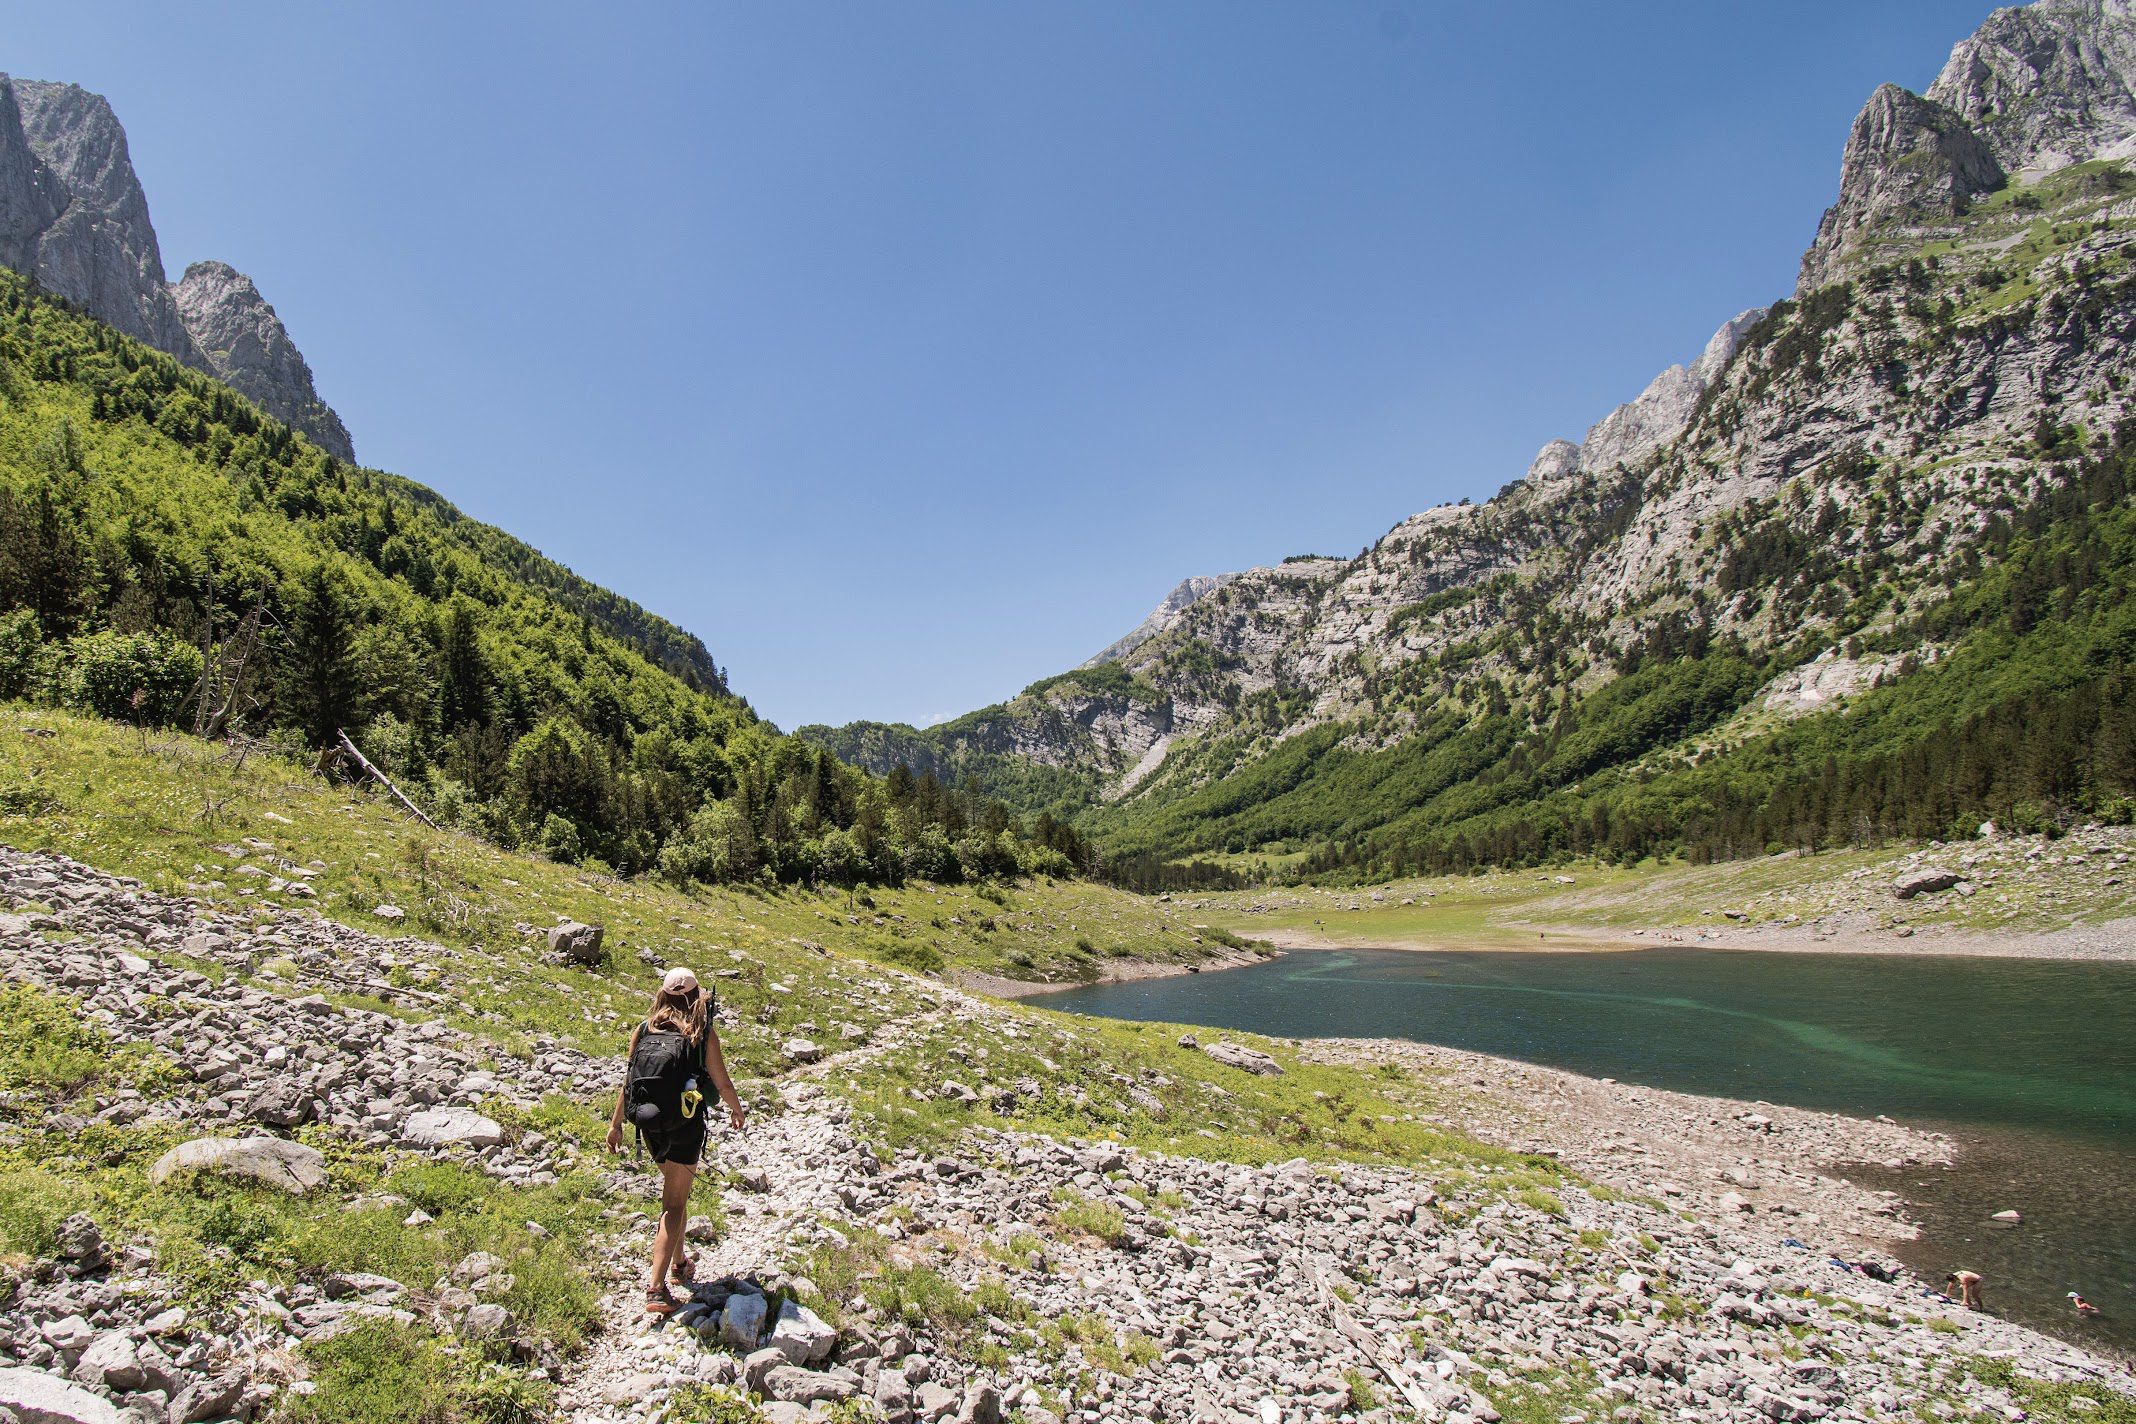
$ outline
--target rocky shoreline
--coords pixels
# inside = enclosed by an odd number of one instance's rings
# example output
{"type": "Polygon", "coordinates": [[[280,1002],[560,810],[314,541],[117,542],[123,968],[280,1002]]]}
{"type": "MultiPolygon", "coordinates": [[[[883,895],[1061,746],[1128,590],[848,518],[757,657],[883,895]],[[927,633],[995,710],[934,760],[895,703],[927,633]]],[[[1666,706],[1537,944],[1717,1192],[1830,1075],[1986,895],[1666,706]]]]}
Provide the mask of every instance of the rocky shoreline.
{"type": "MultiPolygon", "coordinates": [[[[1681,947],[1780,953],[1817,953],[1897,957],[1950,956],[2104,962],[2136,962],[2136,916],[2045,932],[1993,933],[1935,925],[1898,932],[1881,926],[1867,913],[1838,917],[1816,927],[1723,924],[1627,930],[1566,923],[1541,923],[1536,941],[1482,946],[1482,952],[1526,954],[1615,953],[1681,947]]],[[[1410,952],[1474,953],[1478,946],[1394,935],[1368,946],[1287,930],[1256,935],[1254,940],[1280,952],[1315,952],[1365,948],[1410,952]]]]}
{"type": "MultiPolygon", "coordinates": [[[[509,1263],[471,1255],[435,1281],[347,1275],[249,1287],[228,1305],[191,1312],[153,1249],[69,1220],[51,1256],[12,1268],[0,1306],[0,1406],[24,1418],[106,1424],[264,1418],[307,1387],[307,1348],[365,1319],[408,1319],[469,1350],[504,1340],[555,1389],[556,1417],[593,1424],[637,1424],[751,1390],[770,1397],[761,1417],[793,1424],[863,1398],[886,1420],[1110,1424],[1149,1419],[1285,1424],[1332,1417],[1486,1424],[1542,1398],[1564,1419],[1869,1420],[1929,1399],[2006,1412],[2020,1405],[1990,1364],[2099,1391],[2136,1392],[2130,1366],[1942,1301],[1901,1268],[1884,1280],[1833,1263],[1885,1262],[1874,1244],[1906,1229],[1894,1201],[1847,1185],[1828,1165],[1856,1153],[1896,1162],[1938,1160],[1949,1144],[1895,1124],[1697,1099],[1411,1044],[1308,1043],[1301,1052],[1434,1083],[1437,1121],[1536,1155],[1438,1168],[1329,1161],[1225,1162],[974,1124],[944,1146],[882,1148],[839,1091],[871,1061],[948,1025],[979,1039],[1025,1032],[1022,1009],[936,986],[915,1019],[785,1074],[742,1136],[718,1144],[723,1218],[694,1223],[700,1276],[752,1277],[762,1289],[747,1343],[724,1318],[709,1332],[649,1329],[638,1312],[650,1218],[650,1177],[605,1167],[615,1223],[584,1264],[602,1286],[601,1327],[577,1353],[550,1351],[496,1302],[509,1263]]],[[[189,1071],[160,1102],[122,1093],[94,1107],[104,1125],[154,1124],[301,1159],[310,1140],[467,1165],[514,1192],[592,1165],[535,1132],[496,1132],[482,1104],[613,1090],[614,1066],[547,1042],[508,1062],[453,1028],[338,1004],[318,991],[418,950],[294,911],[255,925],[53,856],[0,852],[0,896],[46,907],[0,919],[0,978],[81,1000],[85,1019],[117,1042],[168,1049],[189,1071]],[[283,993],[241,982],[264,955],[290,965],[283,993]]],[[[1251,1046],[1209,1034],[1202,1050],[1240,1075],[1283,1070],[1251,1046]]]]}

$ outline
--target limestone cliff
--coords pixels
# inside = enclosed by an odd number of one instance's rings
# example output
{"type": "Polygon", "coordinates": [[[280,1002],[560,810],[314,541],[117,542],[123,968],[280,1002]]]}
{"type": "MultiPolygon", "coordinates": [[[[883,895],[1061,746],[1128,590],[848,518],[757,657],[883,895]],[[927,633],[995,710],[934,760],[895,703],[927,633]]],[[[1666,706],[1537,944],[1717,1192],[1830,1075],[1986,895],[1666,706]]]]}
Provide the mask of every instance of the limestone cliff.
{"type": "Polygon", "coordinates": [[[1958,44],[1925,96],[1977,132],[2004,171],[2030,179],[2080,161],[2125,158],[2136,152],[2136,4],[2129,0],[2046,0],[2039,4],[1995,10],[1974,34],[1958,44]]]}
{"type": "Polygon", "coordinates": [[[28,153],[8,155],[9,167],[28,161],[41,165],[56,205],[52,217],[37,231],[30,273],[48,290],[64,297],[117,329],[197,366],[201,365],[166,286],[163,266],[145,195],[132,167],[125,134],[106,100],[74,85],[15,80],[7,89],[18,115],[14,124],[0,124],[0,142],[21,133],[28,153]]]}
{"type": "Polygon", "coordinates": [[[1808,291],[1838,278],[1849,256],[1871,236],[1886,236],[1893,229],[1941,222],[1964,215],[1973,202],[2004,186],[2006,175],[1985,141],[1948,107],[1887,83],[1876,90],[1855,121],[1844,153],[1839,198],[1824,214],[1815,241],[1803,261],[1799,290],[1808,291]]]}

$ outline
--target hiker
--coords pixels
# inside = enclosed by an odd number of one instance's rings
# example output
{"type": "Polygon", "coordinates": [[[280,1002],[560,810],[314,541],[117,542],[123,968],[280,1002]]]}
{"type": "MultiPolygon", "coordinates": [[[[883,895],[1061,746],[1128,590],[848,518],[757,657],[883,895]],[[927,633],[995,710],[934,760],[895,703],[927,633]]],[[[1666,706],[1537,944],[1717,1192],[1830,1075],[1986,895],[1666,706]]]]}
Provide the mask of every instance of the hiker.
{"type": "Polygon", "coordinates": [[[1949,1273],[1945,1279],[1946,1294],[1955,1296],[1963,1307],[1977,1311],[1982,1310],[1982,1276],[1978,1273],[1967,1269],[1949,1273]]]}
{"type": "Polygon", "coordinates": [[[744,1128],[744,1109],[728,1073],[712,1017],[710,997],[689,968],[670,969],[651,1003],[645,1022],[633,1030],[624,1081],[612,1118],[606,1144],[611,1152],[621,1152],[626,1116],[661,1173],[661,1213],[654,1240],[646,1313],[666,1316],[679,1305],[667,1282],[688,1283],[693,1270],[684,1244],[690,1194],[708,1132],[701,1081],[710,1080],[736,1131],[744,1128]]]}

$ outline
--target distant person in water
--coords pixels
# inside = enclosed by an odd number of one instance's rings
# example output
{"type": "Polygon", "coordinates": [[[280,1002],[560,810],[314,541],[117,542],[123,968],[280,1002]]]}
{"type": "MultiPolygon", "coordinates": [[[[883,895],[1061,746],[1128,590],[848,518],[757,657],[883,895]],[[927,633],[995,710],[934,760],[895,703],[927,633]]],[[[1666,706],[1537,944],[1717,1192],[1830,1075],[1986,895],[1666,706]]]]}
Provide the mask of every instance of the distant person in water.
{"type": "Polygon", "coordinates": [[[711,998],[690,969],[671,968],[651,1002],[646,1021],[633,1030],[623,1083],[612,1116],[606,1144],[611,1152],[621,1152],[626,1121],[633,1126],[661,1175],[661,1212],[654,1240],[646,1313],[665,1316],[678,1306],[667,1282],[688,1283],[693,1269],[684,1244],[691,1190],[706,1141],[708,1106],[701,1084],[709,1084],[724,1104],[734,1130],[744,1127],[744,1107],[731,1081],[713,1022],[711,998]]]}
{"type": "Polygon", "coordinates": [[[2074,1291],[2069,1291],[2067,1296],[2079,1316],[2088,1318],[2097,1316],[2101,1313],[2099,1308],[2074,1291]]]}
{"type": "Polygon", "coordinates": [[[1977,1311],[1983,1309],[1982,1298],[1982,1276],[1978,1273],[1967,1269],[1948,1274],[1945,1283],[1946,1293],[1953,1296],[1966,1308],[1977,1311]]]}

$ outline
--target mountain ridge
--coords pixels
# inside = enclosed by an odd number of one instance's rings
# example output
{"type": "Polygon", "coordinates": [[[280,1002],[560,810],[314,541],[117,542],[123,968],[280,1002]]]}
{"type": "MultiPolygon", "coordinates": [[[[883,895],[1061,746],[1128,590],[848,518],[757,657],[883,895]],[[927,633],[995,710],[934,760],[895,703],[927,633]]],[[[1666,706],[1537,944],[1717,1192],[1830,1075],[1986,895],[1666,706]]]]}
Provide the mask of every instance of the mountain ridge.
{"type": "MultiPolygon", "coordinates": [[[[1950,607],[2006,556],[2010,521],[2060,500],[2072,481],[2120,479],[2102,464],[2130,410],[2125,340],[2136,177],[2114,156],[2136,148],[2136,43],[2126,0],[2055,1],[1996,14],[1958,47],[1928,97],[1883,85],[1866,100],[1845,144],[1839,194],[1812,239],[1794,295],[1725,322],[1697,361],[1664,372],[1575,443],[1554,440],[1491,501],[1440,506],[1399,523],[1357,557],[1244,573],[1165,615],[1117,655],[1112,686],[1072,673],[921,735],[938,759],[1017,799],[1019,762],[1046,764],[1054,813],[1072,815],[1109,850],[1146,854],[1311,849],[1425,815],[1466,781],[1516,779],[1581,719],[1639,718],[1649,696],[1668,704],[1606,767],[1630,767],[1700,728],[1751,716],[1807,665],[1869,642],[1891,643],[1876,679],[1895,693],[1949,649],[1894,641],[1950,607]],[[1358,782],[1353,813],[1315,796],[1374,759],[1456,757],[1463,771],[1426,776],[1409,803],[1358,782]],[[1697,691],[1664,692],[1652,667],[1703,665],[1716,647],[1740,650],[1697,691]],[[1313,802],[1288,824],[1279,809],[1313,802]]],[[[825,745],[843,745],[837,729],[803,729],[825,745]]]]}

